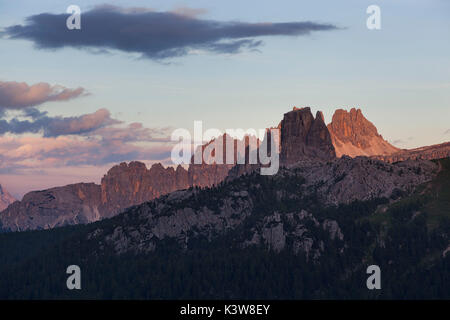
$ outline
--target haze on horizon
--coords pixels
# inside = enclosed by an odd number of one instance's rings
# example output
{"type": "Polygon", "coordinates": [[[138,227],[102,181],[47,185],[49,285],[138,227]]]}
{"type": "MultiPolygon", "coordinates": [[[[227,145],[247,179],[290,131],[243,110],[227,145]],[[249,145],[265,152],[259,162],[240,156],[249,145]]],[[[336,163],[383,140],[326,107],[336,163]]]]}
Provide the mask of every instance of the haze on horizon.
{"type": "Polygon", "coordinates": [[[281,3],[268,0],[239,2],[199,0],[193,4],[177,1],[112,1],[80,1],[82,33],[65,29],[66,9],[72,1],[43,1],[21,0],[0,3],[0,57],[3,62],[0,72],[0,183],[17,198],[29,191],[78,182],[98,182],[111,166],[121,161],[142,160],[148,165],[155,162],[169,163],[171,145],[170,134],[174,128],[192,129],[195,120],[202,120],[206,128],[264,128],[276,125],[293,106],[307,106],[324,112],[326,124],[330,122],[335,109],[361,108],[367,119],[374,123],[384,138],[399,148],[412,148],[450,141],[450,42],[446,41],[450,28],[450,3],[444,0],[386,1],[319,1],[313,2],[290,0],[281,3]],[[382,30],[368,30],[366,8],[372,4],[381,6],[382,30]],[[134,37],[131,46],[121,32],[134,37]],[[45,29],[46,24],[55,30],[51,37],[45,29]]]}

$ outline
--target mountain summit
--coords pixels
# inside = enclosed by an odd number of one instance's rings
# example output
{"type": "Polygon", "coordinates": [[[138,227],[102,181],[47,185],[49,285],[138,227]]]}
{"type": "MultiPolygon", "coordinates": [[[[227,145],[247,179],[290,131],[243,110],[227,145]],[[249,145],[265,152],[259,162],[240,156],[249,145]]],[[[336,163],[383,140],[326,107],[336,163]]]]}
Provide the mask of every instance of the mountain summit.
{"type": "Polygon", "coordinates": [[[349,112],[345,110],[341,109],[336,110],[332,118],[332,122],[327,126],[330,133],[337,156],[347,155],[352,157],[361,156],[388,155],[399,151],[401,150],[388,143],[378,132],[376,127],[364,117],[361,109],[352,108],[349,112]]]}
{"type": "Polygon", "coordinates": [[[325,124],[323,114],[319,111],[314,119],[314,117],[309,107],[301,108],[294,107],[292,111],[285,113],[282,121],[279,126],[281,130],[281,145],[280,160],[286,164],[292,164],[305,158],[311,158],[325,160],[335,159],[336,155],[332,142],[332,140],[325,124]]]}

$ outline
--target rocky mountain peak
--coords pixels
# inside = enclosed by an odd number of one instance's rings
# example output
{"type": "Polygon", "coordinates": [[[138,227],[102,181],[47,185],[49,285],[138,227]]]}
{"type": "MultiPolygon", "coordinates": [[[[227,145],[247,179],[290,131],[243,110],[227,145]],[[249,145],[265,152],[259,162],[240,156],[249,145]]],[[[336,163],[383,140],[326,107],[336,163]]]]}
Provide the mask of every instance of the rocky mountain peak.
{"type": "Polygon", "coordinates": [[[322,121],[323,123],[324,121],[324,116],[322,112],[323,111],[317,111],[316,116],[316,120],[318,119],[322,121]]]}
{"type": "Polygon", "coordinates": [[[322,112],[318,112],[315,119],[309,107],[300,108],[294,107],[292,111],[285,113],[283,119],[280,124],[281,130],[281,148],[280,159],[282,163],[289,165],[306,158],[315,158],[323,160],[328,160],[336,157],[330,134],[324,122],[324,118],[322,112]]]}
{"type": "Polygon", "coordinates": [[[367,138],[377,137],[381,137],[378,133],[377,128],[363,116],[361,109],[352,108],[349,113],[345,110],[341,109],[336,110],[332,118],[332,121],[329,126],[330,131],[339,139],[343,142],[351,142],[355,145],[361,148],[366,148],[371,145],[367,138]]]}
{"type": "Polygon", "coordinates": [[[384,140],[373,123],[366,119],[360,109],[353,108],[348,111],[341,109],[336,110],[332,118],[332,122],[327,126],[332,138],[333,144],[336,150],[337,156],[348,155],[352,157],[364,155],[365,156],[380,155],[391,154],[400,150],[384,140]]]}

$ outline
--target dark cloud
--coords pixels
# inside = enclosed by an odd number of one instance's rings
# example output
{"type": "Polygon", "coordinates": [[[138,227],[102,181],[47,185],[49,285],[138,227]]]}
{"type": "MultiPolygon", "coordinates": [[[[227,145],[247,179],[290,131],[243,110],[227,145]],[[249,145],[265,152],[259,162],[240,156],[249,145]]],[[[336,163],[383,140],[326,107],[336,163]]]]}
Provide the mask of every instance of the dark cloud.
{"type": "Polygon", "coordinates": [[[38,133],[42,132],[44,137],[54,137],[62,135],[78,135],[91,132],[107,126],[121,123],[121,122],[112,118],[109,111],[105,109],[100,109],[93,113],[75,117],[63,117],[59,116],[53,117],[49,117],[46,112],[42,112],[35,108],[27,108],[22,111],[21,117],[28,117],[32,120],[22,120],[18,118],[14,118],[10,120],[0,119],[0,134],[9,133],[15,134],[32,133],[38,133]]]}
{"type": "Polygon", "coordinates": [[[112,6],[101,6],[81,14],[81,30],[67,30],[66,25],[66,20],[70,14],[55,14],[45,13],[27,17],[26,24],[6,27],[4,34],[10,39],[27,39],[33,41],[37,48],[52,49],[71,47],[83,49],[99,49],[103,50],[114,49],[132,53],[140,53],[144,58],[159,59],[176,57],[186,55],[191,49],[202,50],[217,53],[236,53],[243,49],[253,50],[261,45],[261,41],[253,38],[265,36],[296,36],[307,35],[312,32],[334,30],[339,29],[331,24],[324,24],[309,22],[263,23],[227,22],[200,19],[197,17],[202,11],[183,8],[170,12],[158,12],[143,8],[124,9],[112,6]]]}
{"type": "Polygon", "coordinates": [[[87,94],[83,88],[70,89],[59,85],[52,86],[47,83],[38,83],[31,86],[23,82],[19,83],[14,81],[6,82],[0,81],[0,116],[4,113],[4,109],[16,109],[36,106],[49,101],[64,101],[73,99],[87,94]]]}

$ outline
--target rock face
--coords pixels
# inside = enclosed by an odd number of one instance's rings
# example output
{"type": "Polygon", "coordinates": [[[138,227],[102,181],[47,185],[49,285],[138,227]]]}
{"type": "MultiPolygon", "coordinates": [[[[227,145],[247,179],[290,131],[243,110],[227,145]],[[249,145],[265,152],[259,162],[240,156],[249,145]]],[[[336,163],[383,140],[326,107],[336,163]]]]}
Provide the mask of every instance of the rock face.
{"type": "Polygon", "coordinates": [[[122,163],[111,168],[103,178],[100,185],[92,183],[82,183],[64,186],[41,191],[34,191],[26,194],[23,199],[12,204],[7,209],[0,213],[0,222],[3,229],[10,231],[19,231],[37,229],[47,229],[67,225],[93,222],[105,218],[111,217],[121,212],[128,207],[148,201],[173,191],[188,188],[188,175],[186,170],[180,166],[175,169],[171,167],[165,168],[160,164],[154,164],[149,170],[142,162],[132,162],[128,163],[122,163]]]}
{"type": "Polygon", "coordinates": [[[321,229],[326,231],[328,237],[332,240],[343,240],[344,236],[338,224],[335,220],[325,220],[320,222],[310,213],[304,210],[300,210],[302,211],[282,214],[276,212],[270,216],[266,216],[263,220],[250,230],[252,235],[250,240],[244,242],[243,247],[265,245],[268,249],[276,252],[280,252],[286,248],[286,242],[291,243],[293,254],[305,254],[307,260],[315,260],[320,257],[324,249],[324,242],[313,236],[312,229],[321,229]]]}
{"type": "Polygon", "coordinates": [[[230,169],[234,166],[236,153],[234,151],[234,156],[232,164],[227,164],[226,154],[227,146],[227,142],[233,140],[230,136],[224,135],[206,144],[198,147],[191,159],[191,163],[188,169],[188,180],[190,186],[209,187],[218,184],[227,176],[230,169]],[[219,156],[215,149],[220,147],[220,142],[222,145],[222,157],[219,156]],[[201,160],[201,163],[196,163],[195,158],[196,157],[201,160]]]}
{"type": "Polygon", "coordinates": [[[191,240],[200,237],[211,240],[227,232],[243,227],[245,221],[253,215],[254,222],[250,228],[236,238],[242,248],[254,246],[263,246],[271,251],[280,252],[286,249],[292,250],[294,254],[304,254],[308,260],[317,260],[326,249],[324,240],[312,234],[320,234],[330,242],[342,244],[344,236],[336,220],[323,219],[320,221],[312,214],[304,210],[285,213],[276,212],[263,216],[257,214],[257,199],[261,192],[257,184],[245,187],[250,191],[238,191],[233,188],[226,188],[221,194],[212,194],[206,198],[202,196],[203,190],[182,190],[129,209],[120,217],[126,221],[137,221],[135,225],[119,221],[111,228],[105,229],[99,228],[88,235],[88,239],[99,244],[100,250],[110,248],[119,255],[129,252],[140,253],[148,253],[156,249],[163,239],[175,239],[181,246],[186,247],[191,240]]]}
{"type": "Polygon", "coordinates": [[[427,160],[440,159],[450,157],[450,142],[445,143],[413,149],[406,150],[402,150],[392,154],[388,155],[381,155],[372,157],[377,159],[392,163],[397,162],[409,160],[427,160]]]}
{"type": "MultiPolygon", "coordinates": [[[[388,198],[396,194],[410,193],[418,185],[430,180],[435,176],[439,169],[438,165],[428,160],[411,160],[393,164],[364,156],[354,158],[344,156],[327,161],[323,161],[311,159],[305,159],[297,162],[289,167],[280,169],[279,175],[299,175],[305,178],[304,188],[302,192],[318,198],[323,205],[330,206],[341,204],[348,204],[356,200],[363,201],[375,198],[388,198]]],[[[225,181],[230,182],[245,174],[251,174],[260,168],[247,166],[241,171],[236,167],[231,170],[229,175],[225,181]]]]}
{"type": "Polygon", "coordinates": [[[255,172],[230,180],[210,190],[192,189],[177,191],[154,200],[128,209],[110,226],[103,228],[99,227],[89,235],[88,239],[98,243],[101,251],[109,247],[118,254],[130,252],[138,253],[154,251],[165,239],[173,239],[181,246],[187,248],[190,241],[198,237],[210,240],[232,230],[241,230],[233,235],[233,241],[237,241],[241,247],[263,246],[272,251],[280,252],[286,249],[291,250],[296,254],[304,254],[307,259],[316,260],[325,252],[330,243],[341,244],[346,237],[338,222],[328,216],[313,214],[316,207],[351,203],[356,200],[362,201],[384,198],[395,200],[412,192],[416,186],[433,179],[438,169],[437,165],[429,161],[413,161],[395,164],[391,164],[365,157],[350,158],[346,156],[329,161],[303,160],[290,167],[283,167],[275,176],[262,176],[255,172]],[[308,202],[314,205],[308,208],[308,202]]]}
{"type": "Polygon", "coordinates": [[[281,138],[280,163],[289,165],[306,158],[311,158],[323,160],[335,159],[336,155],[332,142],[331,137],[324,122],[323,116],[321,112],[317,113],[316,118],[313,116],[309,107],[299,108],[294,108],[292,111],[285,114],[280,126],[281,130],[281,138]]]}
{"type": "Polygon", "coordinates": [[[87,223],[99,220],[101,216],[99,209],[101,194],[100,186],[93,183],[79,183],[50,189],[42,191],[34,191],[26,194],[21,201],[17,201],[12,204],[5,210],[0,213],[0,222],[4,230],[15,231],[19,231],[37,229],[49,229],[54,227],[74,224],[87,223]]]}
{"type": "Polygon", "coordinates": [[[234,139],[225,133],[224,135],[207,143],[196,150],[197,156],[203,161],[199,164],[195,164],[194,158],[194,154],[188,169],[188,180],[189,186],[210,187],[218,184],[224,180],[228,175],[230,171],[240,159],[248,162],[248,154],[255,151],[259,144],[258,138],[251,136],[247,136],[242,140],[234,139]],[[233,146],[233,150],[229,154],[233,157],[231,160],[227,161],[227,146],[233,146]],[[219,148],[221,143],[222,147],[222,157],[219,157],[219,153],[216,156],[215,147],[219,148]],[[221,139],[218,144],[212,144],[221,139]],[[240,149],[238,144],[242,144],[240,149]]]}
{"type": "Polygon", "coordinates": [[[17,200],[11,195],[0,185],[0,211],[4,210],[5,209],[12,203],[17,200]]]}
{"type": "MultiPolygon", "coordinates": [[[[149,201],[177,190],[187,189],[192,186],[211,187],[223,181],[240,156],[237,148],[235,148],[233,164],[205,164],[206,159],[200,164],[191,164],[187,170],[180,166],[175,169],[171,167],[164,168],[160,163],[152,165],[149,170],[144,163],[135,161],[128,163],[122,163],[111,168],[101,180],[101,185],[92,184],[77,184],[54,188],[42,191],[37,191],[26,194],[24,198],[0,213],[0,223],[3,229],[9,231],[19,231],[35,229],[46,229],[71,224],[88,223],[114,216],[129,207],[149,201]]],[[[224,138],[224,157],[226,153],[226,140],[229,136],[224,138]]],[[[201,147],[203,151],[210,143],[201,147]]],[[[235,147],[238,140],[233,140],[235,147]]],[[[244,147],[249,145],[247,141],[244,147]]]]}
{"type": "Polygon", "coordinates": [[[308,161],[298,162],[293,168],[306,179],[306,185],[308,190],[314,190],[321,201],[327,205],[335,205],[343,203],[350,203],[357,199],[361,201],[384,197],[388,198],[397,192],[411,192],[416,186],[432,179],[438,171],[438,166],[432,162],[424,160],[420,161],[405,161],[394,165],[381,161],[365,157],[359,157],[353,158],[346,156],[330,161],[326,162],[308,161]]]}
{"type": "Polygon", "coordinates": [[[139,204],[153,199],[176,190],[184,189],[189,187],[187,170],[180,166],[175,169],[172,167],[165,168],[159,163],[152,165],[149,170],[144,163],[134,161],[129,163],[122,163],[111,168],[101,181],[101,207],[102,217],[110,217],[133,205],[139,204]]]}
{"type": "Polygon", "coordinates": [[[360,109],[352,108],[349,113],[345,110],[341,109],[336,110],[332,118],[332,122],[327,126],[331,135],[332,141],[336,151],[336,155],[339,157],[346,155],[353,157],[360,156],[387,155],[400,151],[401,150],[393,146],[383,139],[383,138],[378,132],[376,127],[369,121],[365,118],[360,109]]]}
{"type": "MultiPolygon", "coordinates": [[[[450,156],[450,143],[406,151],[400,151],[384,141],[373,124],[366,120],[360,110],[353,109],[349,112],[342,110],[337,110],[333,117],[333,121],[326,127],[321,111],[314,117],[309,108],[296,108],[286,114],[278,127],[280,131],[280,141],[276,141],[280,156],[280,164],[304,172],[308,188],[317,191],[325,204],[347,203],[357,199],[365,200],[375,196],[380,197],[388,196],[396,189],[409,190],[430,177],[435,170],[433,163],[422,161],[392,166],[384,162],[364,157],[352,159],[342,155],[347,154],[351,156],[376,154],[378,159],[389,162],[394,162],[412,159],[432,159],[450,156]],[[342,158],[336,158],[336,154],[342,158]]],[[[250,138],[246,138],[241,149],[237,148],[238,141],[225,135],[217,139],[222,139],[223,160],[219,162],[214,150],[206,153],[200,164],[194,164],[194,156],[187,170],[181,166],[164,168],[161,164],[155,164],[149,169],[141,162],[122,163],[111,168],[103,178],[100,185],[82,183],[40,191],[31,192],[25,195],[22,201],[17,201],[0,213],[0,224],[2,228],[11,231],[35,229],[45,229],[70,224],[87,223],[114,216],[128,208],[160,197],[167,194],[192,187],[213,187],[225,180],[229,181],[258,169],[260,165],[248,164],[235,166],[239,159],[245,158],[248,163],[248,155],[259,147],[259,140],[250,144],[250,138]],[[226,164],[226,145],[234,145],[232,164],[226,164]]],[[[10,202],[15,200],[0,188],[0,198],[10,202]]],[[[214,140],[198,148],[198,152],[202,152],[212,146],[214,140]]],[[[275,247],[279,246],[281,242],[276,242],[275,247]]],[[[259,235],[264,238],[264,233],[259,235]]]]}

